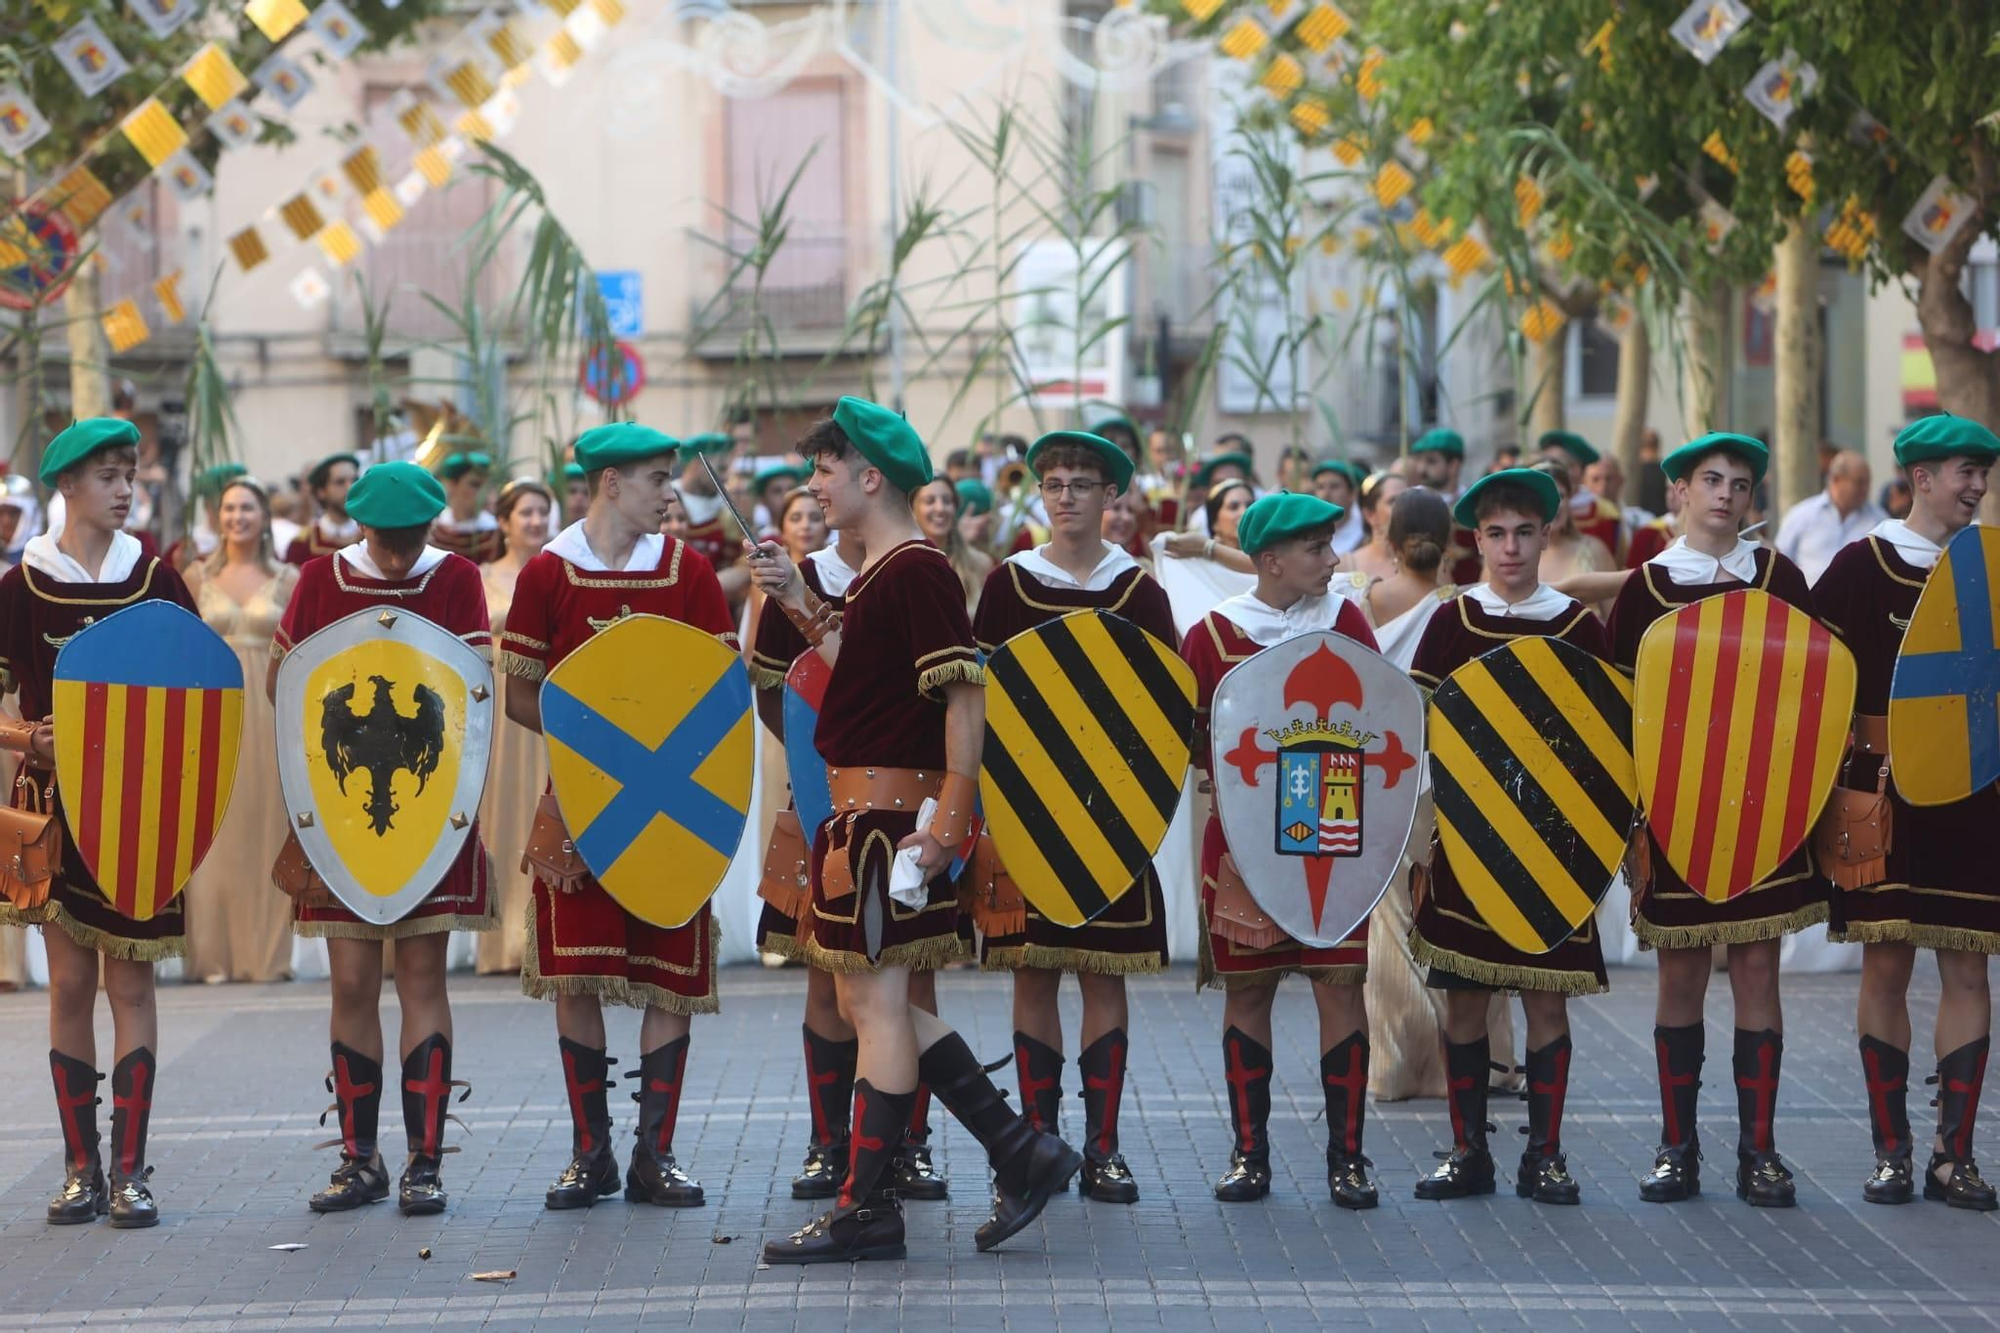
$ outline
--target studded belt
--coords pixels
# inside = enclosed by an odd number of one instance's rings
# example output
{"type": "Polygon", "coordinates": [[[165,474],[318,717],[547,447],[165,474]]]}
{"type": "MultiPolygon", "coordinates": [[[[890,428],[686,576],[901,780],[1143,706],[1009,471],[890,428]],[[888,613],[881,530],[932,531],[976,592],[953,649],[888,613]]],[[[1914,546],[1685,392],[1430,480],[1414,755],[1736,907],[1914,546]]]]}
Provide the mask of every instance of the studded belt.
{"type": "Polygon", "coordinates": [[[944,775],[940,772],[898,768],[870,767],[827,770],[835,815],[871,810],[906,812],[914,816],[925,799],[937,795],[944,775]]]}

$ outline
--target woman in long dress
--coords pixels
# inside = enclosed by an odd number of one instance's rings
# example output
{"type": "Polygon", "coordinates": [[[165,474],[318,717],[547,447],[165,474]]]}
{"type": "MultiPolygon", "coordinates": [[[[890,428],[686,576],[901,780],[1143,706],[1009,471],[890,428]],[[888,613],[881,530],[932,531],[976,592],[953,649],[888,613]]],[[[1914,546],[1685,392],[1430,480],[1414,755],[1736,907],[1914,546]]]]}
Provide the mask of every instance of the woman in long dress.
{"type": "MultiPolygon", "coordinates": [[[[490,847],[498,914],[497,928],[476,935],[476,968],[479,973],[519,973],[522,963],[532,878],[520,871],[520,859],[548,774],[546,753],[540,736],[521,726],[504,725],[496,728],[479,822],[490,847]]],[[[512,603],[517,578],[525,564],[543,549],[550,537],[554,494],[539,481],[524,479],[508,483],[496,501],[495,514],[505,546],[498,558],[480,567],[496,643],[512,603]]]]}
{"type": "Polygon", "coordinates": [[[226,484],[217,501],[218,547],[191,567],[186,577],[204,622],[229,643],[244,668],[243,724],[231,801],[209,852],[184,891],[187,939],[186,976],[206,982],[283,980],[292,977],[291,902],[271,883],[271,870],[285,841],[287,822],[278,780],[274,709],[262,685],[270,666],[272,641],[300,571],[280,561],[271,537],[269,496],[260,483],[242,476],[226,484]]]}

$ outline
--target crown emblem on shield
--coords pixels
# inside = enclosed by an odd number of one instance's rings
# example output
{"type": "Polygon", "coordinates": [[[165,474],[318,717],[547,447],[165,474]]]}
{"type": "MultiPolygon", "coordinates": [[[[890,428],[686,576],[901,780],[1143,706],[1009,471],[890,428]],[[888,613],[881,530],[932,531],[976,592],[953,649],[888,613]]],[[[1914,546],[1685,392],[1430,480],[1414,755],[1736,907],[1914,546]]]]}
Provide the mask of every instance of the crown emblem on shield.
{"type": "Polygon", "coordinates": [[[1330,726],[1323,718],[1266,732],[1278,741],[1279,795],[1276,811],[1278,853],[1286,855],[1314,857],[1350,857],[1360,855],[1362,839],[1362,799],[1365,755],[1360,747],[1373,737],[1345,722],[1330,726]]]}

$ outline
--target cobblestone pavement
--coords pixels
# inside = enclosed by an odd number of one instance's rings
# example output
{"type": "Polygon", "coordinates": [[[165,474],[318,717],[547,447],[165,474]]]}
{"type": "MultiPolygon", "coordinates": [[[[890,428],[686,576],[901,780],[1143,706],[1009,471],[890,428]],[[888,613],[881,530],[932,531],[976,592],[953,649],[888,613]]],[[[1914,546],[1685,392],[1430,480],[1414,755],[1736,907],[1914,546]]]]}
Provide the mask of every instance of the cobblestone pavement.
{"type": "MultiPolygon", "coordinates": [[[[1872,1162],[1852,1035],[1853,976],[1787,978],[1788,1039],[1778,1141],[1799,1176],[1801,1207],[1791,1212],[1754,1211],[1733,1198],[1726,986],[1714,989],[1703,1114],[1710,1133],[1709,1190],[1684,1206],[1640,1205],[1635,1188],[1658,1134],[1650,1042],[1652,975],[1616,972],[1612,995],[1574,1005],[1576,1061],[1564,1135],[1585,1202],[1575,1209],[1542,1208],[1507,1194],[1441,1205],[1413,1201],[1411,1184],[1449,1135],[1439,1101],[1371,1107],[1367,1142],[1383,1187],[1383,1206],[1365,1215],[1336,1210],[1326,1196],[1312,1005],[1299,982],[1279,1001],[1273,1195],[1262,1204],[1219,1206],[1208,1190],[1230,1147],[1218,1068],[1220,997],[1196,994],[1188,971],[1133,982],[1133,1071],[1123,1135],[1144,1196],[1134,1208],[1061,1199],[999,1254],[977,1254],[971,1232],[985,1214],[986,1177],[978,1147],[953,1124],[938,1137],[953,1200],[908,1206],[910,1258],[901,1264],[760,1270],[757,1245],[809,1216],[786,1185],[807,1138],[798,1037],[803,974],[737,968],[724,975],[722,1016],[698,1020],[677,1146],[710,1195],[709,1207],[674,1213],[608,1200],[586,1213],[546,1213],[541,1192],[567,1158],[568,1130],[549,1006],[522,999],[509,981],[456,979],[458,1073],[476,1085],[445,1174],[453,1205],[442,1218],[401,1219],[390,1205],[319,1219],[304,1207],[333,1158],[313,1151],[326,1062],[324,985],[173,989],[162,992],[163,1057],[152,1139],[164,1224],[149,1233],[44,1226],[42,1204],[60,1178],[39,995],[1,996],[0,1329],[86,1325],[250,1329],[396,1326],[793,1328],[1213,1328],[1355,1326],[1504,1329],[1991,1325],[2000,1306],[2000,1215],[1862,1204],[1859,1183],[1872,1162]],[[519,1277],[503,1285],[472,1281],[473,1272],[510,1269],[519,1277]]],[[[940,981],[945,1013],[989,1056],[1007,1048],[1009,1023],[1005,980],[958,971],[940,981]]],[[[1496,1102],[1499,1155],[1511,1156],[1525,1109],[1496,1102]]],[[[1935,981],[1921,981],[1918,1066],[1927,1067],[1935,981]]],[[[614,1055],[635,1060],[636,1014],[613,1018],[614,1055]]],[[[1921,1135],[1935,1123],[1919,1088],[1910,1100],[1921,1135]]],[[[384,1105],[384,1142],[399,1138],[397,1110],[384,1105]]],[[[613,1102],[624,1134],[633,1108],[613,1102]]]]}

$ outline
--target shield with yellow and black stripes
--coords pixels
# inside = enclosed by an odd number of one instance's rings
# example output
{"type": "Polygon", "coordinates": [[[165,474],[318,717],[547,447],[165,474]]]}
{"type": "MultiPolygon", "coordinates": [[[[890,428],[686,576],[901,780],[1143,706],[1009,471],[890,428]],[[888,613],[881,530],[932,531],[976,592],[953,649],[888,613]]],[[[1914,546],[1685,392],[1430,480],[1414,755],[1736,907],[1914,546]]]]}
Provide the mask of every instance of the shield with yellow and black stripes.
{"type": "Polygon", "coordinates": [[[1189,763],[1196,688],[1192,673],[1174,650],[1127,620],[1098,611],[1084,611],[1053,620],[1002,643],[987,663],[986,722],[980,787],[987,828],[1010,876],[1037,912],[1057,925],[1078,926],[1092,919],[1129,890],[1165,838],[1189,763]]]}
{"type": "Polygon", "coordinates": [[[1482,918],[1509,946],[1531,955],[1551,951],[1591,917],[1616,875],[1633,825],[1637,794],[1631,687],[1612,666],[1568,643],[1544,637],[1524,637],[1505,644],[1454,671],[1435,693],[1429,710],[1430,763],[1439,839],[1453,873],[1482,918]]]}

